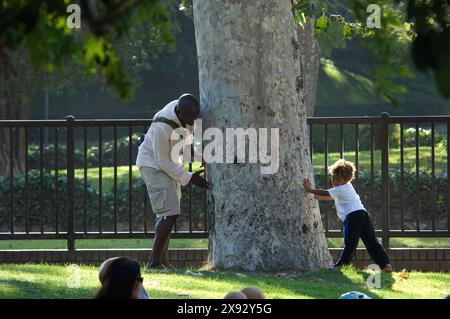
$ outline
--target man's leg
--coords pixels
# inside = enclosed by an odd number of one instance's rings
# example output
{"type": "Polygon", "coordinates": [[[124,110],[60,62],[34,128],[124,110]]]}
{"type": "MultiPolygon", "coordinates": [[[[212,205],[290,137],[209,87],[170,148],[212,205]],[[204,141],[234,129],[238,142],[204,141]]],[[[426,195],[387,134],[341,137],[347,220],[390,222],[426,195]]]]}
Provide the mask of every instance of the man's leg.
{"type": "Polygon", "coordinates": [[[156,223],[155,236],[151,259],[147,265],[147,269],[154,268],[163,268],[162,261],[162,257],[171,232],[177,218],[177,214],[176,216],[158,217],[156,223]]]}
{"type": "MultiPolygon", "coordinates": [[[[170,232],[165,245],[164,248],[162,255],[161,260],[162,265],[167,269],[176,270],[174,266],[169,263],[169,258],[168,254],[169,244],[171,236],[171,232],[170,232]]],[[[176,192],[177,197],[172,200],[172,203],[178,203],[178,207],[174,207],[174,211],[178,211],[179,209],[180,202],[181,198],[181,189],[180,185],[177,181],[175,184],[176,192]]],[[[176,219],[175,217],[174,225],[175,225],[176,219]]],[[[176,217],[178,216],[173,216],[176,217]]]]}
{"type": "Polygon", "coordinates": [[[360,236],[361,226],[360,228],[361,222],[361,215],[359,212],[355,212],[348,215],[344,222],[344,248],[338,261],[336,262],[335,267],[339,267],[350,264],[353,257],[356,251],[358,244],[360,236]]]}
{"type": "MultiPolygon", "coordinates": [[[[169,247],[169,243],[171,238],[171,232],[170,232],[168,237],[164,248],[163,251],[161,259],[161,263],[165,268],[173,270],[177,270],[174,266],[169,263],[169,255],[168,251],[169,247]]],[[[175,216],[173,217],[178,217],[176,216],[175,216]]]]}
{"type": "Polygon", "coordinates": [[[382,270],[388,265],[388,269],[390,266],[390,260],[388,255],[382,246],[377,240],[373,225],[369,213],[364,213],[366,214],[364,226],[361,233],[361,238],[368,252],[371,257],[375,262],[375,263],[379,265],[382,270]]]}

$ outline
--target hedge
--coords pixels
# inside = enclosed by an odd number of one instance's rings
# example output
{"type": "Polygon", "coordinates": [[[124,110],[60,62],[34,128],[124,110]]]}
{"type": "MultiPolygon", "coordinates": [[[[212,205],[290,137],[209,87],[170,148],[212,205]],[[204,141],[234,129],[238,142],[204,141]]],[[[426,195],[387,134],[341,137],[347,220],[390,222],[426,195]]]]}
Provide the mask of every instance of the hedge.
{"type": "MultiPolygon", "coordinates": [[[[66,200],[67,184],[66,176],[59,176],[56,187],[55,176],[45,172],[42,179],[44,196],[40,198],[40,186],[41,180],[39,172],[31,171],[28,178],[28,196],[25,194],[24,177],[14,177],[13,185],[15,225],[22,230],[25,224],[25,212],[26,202],[24,198],[28,198],[29,216],[30,224],[35,230],[39,230],[41,218],[41,199],[42,201],[42,219],[46,229],[53,230],[55,223],[55,197],[57,201],[57,207],[59,214],[59,224],[60,230],[67,229],[67,204],[66,200]]],[[[420,172],[418,185],[414,173],[404,172],[404,191],[403,202],[405,214],[405,223],[410,229],[415,227],[415,213],[420,199],[420,221],[424,228],[429,228],[433,209],[433,198],[436,197],[436,216],[437,224],[446,227],[447,211],[447,177],[446,173],[436,175],[436,192],[432,193],[432,176],[427,172],[420,172]]],[[[373,186],[369,172],[360,171],[358,181],[353,182],[357,188],[363,202],[373,216],[377,224],[380,220],[381,198],[381,177],[379,173],[375,173],[373,186]],[[374,190],[373,203],[371,193],[372,186],[374,190]]],[[[133,181],[131,192],[133,229],[142,229],[144,221],[144,203],[147,202],[148,210],[146,214],[148,225],[152,225],[154,221],[143,180],[139,178],[133,181]]],[[[99,191],[88,183],[86,187],[86,193],[87,229],[93,231],[98,230],[100,216],[98,211],[99,205],[99,191]]],[[[389,174],[390,181],[391,221],[393,227],[399,226],[399,221],[401,203],[400,198],[400,175],[398,171],[391,170],[389,174]]],[[[8,177],[0,177],[0,226],[3,231],[8,231],[10,223],[10,190],[8,177]]],[[[117,211],[118,223],[124,230],[128,230],[128,216],[129,190],[128,183],[120,182],[117,189],[117,211]]],[[[74,178],[74,191],[77,231],[81,231],[84,226],[84,185],[82,179],[74,178]]],[[[112,230],[114,215],[114,194],[112,190],[104,190],[101,197],[102,201],[102,224],[105,230],[112,230]]],[[[194,229],[203,230],[203,191],[197,187],[192,187],[193,211],[193,221],[194,229]]],[[[179,221],[180,229],[188,230],[189,213],[188,187],[182,187],[182,215],[179,221]]],[[[323,174],[316,174],[315,179],[317,187],[325,187],[325,182],[323,174]]],[[[333,222],[334,228],[339,226],[333,210],[329,217],[333,222]]],[[[321,203],[323,209],[325,203],[321,203]]]]}
{"type": "MultiPolygon", "coordinates": [[[[40,198],[40,188],[41,180],[39,172],[31,171],[28,177],[28,196],[26,196],[24,177],[14,177],[13,182],[14,223],[18,229],[24,230],[25,224],[26,198],[28,199],[29,223],[34,230],[39,230],[42,218],[45,229],[54,230],[55,226],[55,206],[57,207],[59,218],[59,229],[63,231],[67,230],[67,176],[59,176],[57,183],[54,174],[44,173],[42,180],[44,197],[40,198]],[[41,217],[41,198],[43,208],[41,217]]],[[[88,230],[94,231],[98,230],[100,217],[99,210],[100,201],[99,191],[88,182],[86,186],[86,192],[84,192],[84,179],[74,178],[74,197],[76,230],[81,232],[84,228],[84,209],[86,205],[86,225],[88,230]]],[[[131,194],[133,229],[142,229],[144,222],[144,212],[145,202],[147,202],[147,210],[146,214],[148,225],[152,224],[154,220],[145,186],[142,179],[137,179],[132,182],[131,194]]],[[[0,230],[9,232],[10,218],[10,182],[9,177],[0,177],[0,230]]],[[[127,182],[120,182],[117,187],[117,223],[124,230],[128,230],[129,206],[129,187],[127,182]]],[[[105,231],[111,231],[113,227],[115,202],[113,190],[103,190],[101,198],[102,212],[102,223],[105,231]]],[[[203,230],[203,191],[196,187],[192,187],[193,197],[193,220],[195,228],[203,230]]],[[[185,224],[189,218],[187,213],[189,208],[188,197],[188,187],[182,187],[182,211],[186,213],[179,219],[181,227],[188,228],[185,224]]]]}
{"type": "MultiPolygon", "coordinates": [[[[129,140],[128,136],[117,138],[117,165],[120,166],[129,164],[129,140]]],[[[103,167],[114,166],[114,145],[113,141],[103,142],[102,153],[103,167]]],[[[48,144],[43,149],[43,164],[44,168],[53,169],[55,168],[55,149],[54,144],[48,144]]],[[[30,169],[36,169],[40,167],[40,150],[38,145],[30,143],[28,151],[28,161],[30,169]]],[[[98,167],[99,163],[99,149],[98,145],[92,145],[87,148],[87,168],[98,167]]],[[[84,157],[84,149],[83,145],[76,145],[74,152],[74,168],[83,168],[85,164],[84,157]]],[[[59,144],[58,147],[57,159],[58,163],[58,169],[65,169],[67,165],[66,158],[66,144],[59,144]]],[[[134,165],[135,155],[140,144],[140,134],[132,134],[132,162],[134,165]]]]}

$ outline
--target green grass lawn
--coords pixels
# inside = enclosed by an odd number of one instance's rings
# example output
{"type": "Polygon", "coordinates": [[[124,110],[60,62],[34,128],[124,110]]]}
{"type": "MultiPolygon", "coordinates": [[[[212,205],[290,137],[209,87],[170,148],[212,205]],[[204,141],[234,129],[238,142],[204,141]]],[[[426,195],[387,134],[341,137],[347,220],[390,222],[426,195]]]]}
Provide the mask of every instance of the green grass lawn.
{"type": "MultiPolygon", "coordinates": [[[[151,248],[153,244],[153,239],[97,239],[93,240],[76,240],[76,249],[100,249],[123,248],[151,248]]],[[[0,249],[4,249],[8,250],[15,249],[67,249],[67,241],[63,240],[0,240],[0,249]]],[[[207,239],[171,239],[170,244],[170,248],[207,248],[208,244],[207,239]]]]}
{"type": "MultiPolygon", "coordinates": [[[[267,298],[329,298],[334,299],[343,293],[354,290],[363,292],[374,298],[433,298],[442,299],[450,293],[450,273],[433,273],[411,272],[408,279],[401,278],[400,273],[382,274],[381,283],[381,289],[369,289],[366,282],[369,273],[349,266],[340,272],[332,271],[318,271],[295,275],[285,274],[270,274],[235,272],[212,272],[192,270],[191,271],[181,270],[174,272],[155,271],[149,274],[144,274],[144,286],[151,298],[159,299],[164,298],[190,299],[213,298],[218,299],[223,298],[226,293],[237,290],[249,285],[261,287],[267,298]]],[[[99,286],[97,266],[80,265],[80,285],[75,288],[68,288],[67,283],[70,273],[66,265],[31,264],[1,264],[0,269],[0,298],[91,298],[99,286]]]]}
{"type": "MultiPolygon", "coordinates": [[[[101,249],[124,248],[151,248],[153,244],[153,239],[97,239],[93,240],[76,240],[76,249],[101,249]]],[[[25,249],[67,249],[67,241],[63,240],[0,240],[0,250],[25,249]]],[[[450,238],[391,238],[389,247],[414,248],[450,248],[450,238]]],[[[208,239],[172,239],[170,242],[170,248],[202,248],[206,249],[208,246],[208,239]]],[[[328,238],[328,244],[330,248],[336,248],[343,247],[343,238],[328,238]]],[[[364,247],[360,240],[359,247],[364,247]]]]}

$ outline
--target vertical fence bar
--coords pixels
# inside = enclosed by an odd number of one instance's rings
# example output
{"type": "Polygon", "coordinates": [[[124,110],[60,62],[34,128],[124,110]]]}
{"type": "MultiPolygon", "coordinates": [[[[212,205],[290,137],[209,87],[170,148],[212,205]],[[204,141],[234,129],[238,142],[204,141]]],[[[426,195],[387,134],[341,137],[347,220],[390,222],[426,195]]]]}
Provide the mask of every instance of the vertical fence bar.
{"type": "Polygon", "coordinates": [[[420,224],[419,215],[421,210],[420,205],[421,205],[420,194],[420,178],[419,176],[420,172],[419,167],[420,169],[420,164],[419,155],[420,157],[419,148],[419,122],[416,122],[415,130],[415,137],[416,157],[416,198],[417,202],[416,217],[416,230],[419,231],[420,229],[420,224]]]}
{"type": "MultiPolygon", "coordinates": [[[[328,187],[328,124],[324,124],[324,168],[325,186],[326,190],[328,187]]],[[[328,201],[324,201],[325,211],[325,229],[327,235],[329,228],[328,212],[329,206],[328,201]]]]}
{"type": "Polygon", "coordinates": [[[356,190],[359,191],[359,126],[357,123],[355,126],[355,167],[356,169],[355,176],[356,190]]]}
{"type": "Polygon", "coordinates": [[[103,215],[102,208],[103,201],[102,200],[103,192],[102,185],[103,187],[102,180],[103,159],[102,145],[103,147],[102,126],[99,126],[98,130],[99,146],[99,175],[98,173],[99,179],[98,183],[99,187],[99,196],[98,200],[99,210],[99,233],[102,233],[102,219],[103,215]]]}
{"type": "Polygon", "coordinates": [[[129,198],[128,202],[129,208],[128,206],[129,214],[129,232],[132,233],[132,187],[133,183],[132,176],[132,127],[128,125],[129,145],[129,173],[129,177],[128,198],[129,198]]]}
{"type": "Polygon", "coordinates": [[[447,228],[450,233],[450,177],[449,179],[450,173],[450,121],[448,122],[447,123],[447,228]]]}
{"type": "Polygon", "coordinates": [[[44,150],[43,145],[43,126],[39,127],[39,149],[40,153],[39,158],[39,163],[40,181],[39,185],[40,195],[39,204],[40,202],[40,231],[42,235],[44,231],[44,183],[43,154],[44,150]]]}
{"type": "Polygon", "coordinates": [[[55,230],[58,235],[59,232],[59,219],[58,198],[58,181],[59,177],[58,166],[58,127],[55,127],[54,130],[54,159],[55,181],[54,200],[55,222],[55,230]]]}
{"type": "Polygon", "coordinates": [[[84,155],[83,164],[84,164],[83,171],[83,207],[84,233],[87,233],[87,178],[88,180],[87,173],[88,162],[87,153],[88,146],[87,143],[87,128],[85,125],[83,128],[83,141],[84,145],[83,150],[84,152],[83,157],[84,155]]]}
{"type": "Polygon", "coordinates": [[[436,202],[437,198],[436,193],[436,185],[435,164],[435,126],[434,122],[431,122],[431,161],[432,185],[431,189],[432,213],[432,230],[435,231],[436,207],[436,202]]]}
{"type": "Polygon", "coordinates": [[[147,199],[148,195],[147,195],[145,183],[143,187],[144,191],[144,199],[143,197],[144,207],[143,215],[144,221],[144,233],[147,233],[148,231],[148,222],[147,218],[148,214],[147,215],[148,209],[148,204],[147,199]]]}
{"type": "Polygon", "coordinates": [[[10,230],[11,234],[14,234],[14,193],[13,180],[14,176],[13,165],[13,150],[14,152],[13,145],[13,127],[10,127],[9,131],[10,139],[9,160],[10,169],[9,172],[9,180],[10,202],[10,230]]]}
{"type": "Polygon", "coordinates": [[[28,176],[28,145],[29,141],[28,134],[28,126],[23,129],[25,130],[24,135],[24,139],[25,151],[24,149],[25,155],[25,172],[24,179],[25,205],[25,226],[26,234],[29,234],[29,201],[28,176]]]}
{"type": "MultiPolygon", "coordinates": [[[[143,183],[144,195],[144,210],[143,214],[144,220],[144,233],[147,233],[148,229],[147,222],[148,210],[148,206],[147,197],[148,199],[147,189],[145,183],[143,183]]],[[[143,128],[145,133],[147,131],[147,127],[145,125],[143,128]]],[[[140,141],[143,142],[143,140],[140,141]]]]}
{"type": "Polygon", "coordinates": [[[374,209],[375,202],[374,197],[375,190],[374,175],[374,145],[375,147],[374,138],[374,125],[375,124],[371,123],[371,139],[370,158],[370,162],[371,182],[371,207],[373,211],[374,209]]]}
{"type": "MultiPolygon", "coordinates": [[[[192,233],[193,210],[192,207],[192,185],[193,184],[189,183],[189,223],[189,232],[192,233]]],[[[191,157],[191,162],[189,164],[189,172],[192,172],[192,161],[193,159],[191,157]]],[[[190,147],[191,155],[194,155],[193,154],[193,145],[192,143],[190,147]]]]}
{"type": "MultiPolygon", "coordinates": [[[[203,191],[203,213],[204,213],[203,217],[204,233],[206,233],[208,232],[207,215],[207,191],[205,188],[203,191]]],[[[205,179],[207,178],[206,175],[206,168],[204,173],[205,179]]]]}
{"type": "Polygon", "coordinates": [[[389,170],[389,138],[388,134],[389,124],[389,114],[384,111],[381,115],[382,124],[381,137],[381,158],[382,180],[382,188],[381,192],[382,198],[382,217],[381,215],[382,223],[382,243],[385,249],[389,249],[389,170]]]}
{"type": "MultiPolygon", "coordinates": [[[[345,149],[344,140],[344,127],[342,123],[340,125],[340,139],[339,137],[340,143],[340,159],[343,159],[344,157],[344,147],[345,149]]],[[[343,224],[341,224],[340,227],[341,232],[343,235],[343,224]]]]}
{"type": "Polygon", "coordinates": [[[400,125],[400,219],[401,231],[404,231],[404,200],[404,125],[402,122],[400,125]]]}
{"type": "MultiPolygon", "coordinates": [[[[342,123],[340,125],[340,139],[339,137],[340,143],[340,159],[343,159],[344,157],[344,147],[345,149],[344,140],[344,127],[342,123]]],[[[341,224],[340,228],[342,235],[343,233],[343,224],[341,224]]]]}
{"type": "Polygon", "coordinates": [[[67,142],[67,199],[68,221],[68,231],[67,235],[68,245],[68,250],[71,251],[75,250],[75,225],[74,202],[74,150],[74,124],[75,118],[72,116],[67,116],[66,119],[67,139],[66,144],[67,142]]]}
{"type": "Polygon", "coordinates": [[[114,183],[113,187],[114,199],[114,215],[113,220],[114,218],[114,232],[117,233],[117,203],[118,205],[117,198],[117,164],[118,166],[117,159],[117,128],[115,125],[113,128],[113,140],[114,168],[114,183]]]}

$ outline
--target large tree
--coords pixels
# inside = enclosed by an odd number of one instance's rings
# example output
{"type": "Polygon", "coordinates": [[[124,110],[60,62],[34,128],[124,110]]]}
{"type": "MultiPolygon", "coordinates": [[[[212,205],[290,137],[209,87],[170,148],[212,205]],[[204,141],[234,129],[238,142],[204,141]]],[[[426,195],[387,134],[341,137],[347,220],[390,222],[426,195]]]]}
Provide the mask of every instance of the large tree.
{"type": "Polygon", "coordinates": [[[279,170],[275,174],[261,175],[258,164],[210,164],[207,171],[213,184],[209,204],[211,220],[210,237],[210,260],[214,268],[238,268],[249,270],[276,271],[289,269],[306,270],[329,267],[331,261],[316,199],[307,195],[301,186],[302,179],[313,176],[309,153],[305,106],[301,101],[304,79],[300,66],[297,26],[294,21],[291,2],[287,0],[209,1],[195,0],[193,4],[199,67],[200,95],[204,127],[232,128],[279,128],[279,170]]]}

